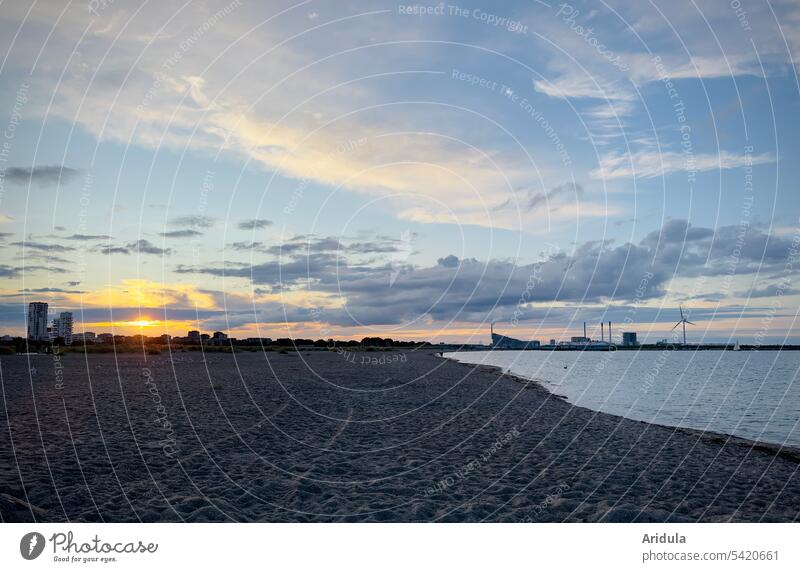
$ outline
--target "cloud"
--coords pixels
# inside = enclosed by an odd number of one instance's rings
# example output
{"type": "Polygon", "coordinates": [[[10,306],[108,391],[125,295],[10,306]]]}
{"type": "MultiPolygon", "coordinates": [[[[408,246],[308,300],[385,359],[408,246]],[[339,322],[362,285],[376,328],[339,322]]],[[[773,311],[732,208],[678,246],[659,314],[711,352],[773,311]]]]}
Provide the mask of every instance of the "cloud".
{"type": "Polygon", "coordinates": [[[170,248],[161,248],[144,239],[141,239],[135,242],[129,243],[126,246],[127,249],[143,254],[168,255],[172,254],[174,251],[170,248]]]}
{"type": "Polygon", "coordinates": [[[766,153],[750,156],[722,151],[717,154],[688,154],[671,151],[661,151],[646,149],[629,154],[623,154],[616,152],[607,153],[601,156],[599,167],[591,172],[591,176],[598,179],[649,178],[657,177],[678,171],[696,172],[723,169],[731,169],[775,162],[776,158],[772,153],[766,153]]]}
{"type": "Polygon", "coordinates": [[[19,185],[35,184],[41,186],[63,183],[68,183],[73,179],[80,174],[80,171],[69,167],[52,165],[50,166],[18,167],[9,167],[6,171],[6,178],[9,182],[19,185]]]}
{"type": "Polygon", "coordinates": [[[108,235],[96,235],[78,234],[74,234],[63,238],[70,240],[82,241],[103,240],[109,240],[113,238],[108,235]]]}
{"type": "Polygon", "coordinates": [[[448,268],[454,268],[458,266],[460,262],[458,257],[452,254],[442,258],[437,259],[437,265],[448,268]]]}
{"type": "Polygon", "coordinates": [[[554,202],[571,199],[578,202],[584,193],[582,185],[569,182],[558,186],[545,193],[544,192],[534,193],[530,194],[527,203],[527,209],[532,210],[543,204],[549,205],[554,202]]]}
{"type": "Polygon", "coordinates": [[[15,278],[19,276],[20,272],[20,268],[16,267],[9,266],[4,264],[0,264],[0,278],[15,278]]]}
{"type": "Polygon", "coordinates": [[[739,225],[715,229],[694,226],[683,220],[671,220],[637,242],[618,245],[596,241],[583,243],[570,252],[559,251],[534,264],[520,265],[508,260],[479,261],[473,258],[461,259],[453,255],[440,258],[433,267],[408,266],[390,284],[391,264],[353,264],[345,250],[331,251],[332,245],[320,239],[313,242],[326,248],[291,250],[278,260],[254,264],[233,264],[223,267],[177,267],[176,272],[247,278],[256,286],[267,287],[285,297],[291,292],[333,296],[342,306],[325,311],[324,319],[338,325],[395,325],[428,320],[478,322],[486,320],[488,316],[509,320],[521,306],[526,316],[545,315],[553,304],[607,304],[613,302],[641,302],[664,296],[674,279],[723,276],[731,274],[731,257],[735,248],[739,256],[733,275],[782,271],[792,246],[790,237],[770,235],[752,227],[744,245],[737,244],[739,225]]]}
{"type": "Polygon", "coordinates": [[[193,229],[181,229],[183,230],[168,231],[159,233],[166,238],[186,238],[200,236],[204,233],[193,229]]]}
{"type": "Polygon", "coordinates": [[[204,215],[187,215],[174,218],[169,223],[176,226],[183,226],[203,228],[212,228],[217,221],[212,217],[204,215]]]}
{"type": "Polygon", "coordinates": [[[0,223],[6,223],[11,222],[15,220],[12,216],[4,214],[0,214],[0,223]]]}
{"type": "Polygon", "coordinates": [[[758,288],[754,288],[750,290],[740,291],[734,295],[745,298],[751,298],[774,297],[779,295],[784,296],[796,295],[800,294],[800,289],[796,288],[788,287],[784,284],[773,284],[758,288]]]}
{"type": "Polygon", "coordinates": [[[77,250],[75,248],[62,245],[50,244],[32,241],[21,241],[10,243],[11,245],[21,247],[19,248],[27,249],[51,252],[64,252],[77,250]]]}
{"type": "Polygon", "coordinates": [[[239,229],[244,230],[257,230],[266,228],[272,225],[273,223],[272,221],[265,219],[251,219],[240,221],[237,225],[239,229]]]}
{"type": "Polygon", "coordinates": [[[232,249],[240,251],[262,251],[266,248],[263,242],[255,241],[238,241],[234,242],[230,245],[232,249]]]}
{"type": "Polygon", "coordinates": [[[570,99],[576,98],[581,99],[595,99],[629,101],[634,100],[634,94],[619,85],[607,82],[601,78],[605,76],[587,76],[580,72],[574,72],[548,81],[540,80],[535,80],[533,86],[536,91],[555,98],[570,99]]]}
{"type": "Polygon", "coordinates": [[[125,247],[120,247],[107,246],[99,248],[99,252],[106,255],[121,254],[130,254],[130,250],[125,247]]]}
{"type": "Polygon", "coordinates": [[[294,257],[314,254],[331,253],[339,253],[343,255],[384,255],[398,253],[411,254],[411,243],[416,237],[416,233],[408,233],[407,237],[400,236],[396,238],[383,235],[378,235],[366,240],[341,237],[323,237],[312,235],[297,235],[277,245],[266,247],[260,242],[251,243],[247,242],[240,242],[234,243],[234,248],[241,250],[255,249],[279,257],[294,257]]]}
{"type": "Polygon", "coordinates": [[[69,273],[66,269],[60,267],[37,265],[12,266],[0,264],[0,278],[16,278],[23,273],[29,273],[43,271],[60,274],[69,273]]]}
{"type": "Polygon", "coordinates": [[[71,290],[54,287],[44,287],[42,288],[28,288],[19,290],[20,293],[55,293],[78,294],[84,294],[86,291],[76,290],[71,290]]]}

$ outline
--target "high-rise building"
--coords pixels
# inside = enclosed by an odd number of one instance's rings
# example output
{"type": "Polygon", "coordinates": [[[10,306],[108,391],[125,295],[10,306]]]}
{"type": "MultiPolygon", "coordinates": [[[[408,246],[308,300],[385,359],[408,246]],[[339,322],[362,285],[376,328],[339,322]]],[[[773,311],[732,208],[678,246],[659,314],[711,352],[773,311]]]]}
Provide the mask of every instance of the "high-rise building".
{"type": "Polygon", "coordinates": [[[57,321],[57,328],[56,323],[54,319],[54,328],[56,331],[56,335],[64,340],[64,345],[71,345],[73,338],[73,314],[70,312],[61,312],[57,321]]]}
{"type": "Polygon", "coordinates": [[[33,302],[29,304],[27,324],[27,337],[32,340],[41,341],[46,341],[48,338],[47,324],[48,304],[43,302],[33,302]]]}

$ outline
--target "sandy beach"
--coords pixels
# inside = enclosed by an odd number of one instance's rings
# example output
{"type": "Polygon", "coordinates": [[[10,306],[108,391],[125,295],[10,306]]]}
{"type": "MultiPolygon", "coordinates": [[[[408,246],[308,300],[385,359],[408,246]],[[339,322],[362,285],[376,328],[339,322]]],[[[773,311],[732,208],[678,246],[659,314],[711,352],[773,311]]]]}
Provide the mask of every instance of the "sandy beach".
{"type": "Polygon", "coordinates": [[[186,352],[149,356],[121,355],[9,356],[0,358],[3,405],[0,409],[0,513],[3,521],[299,521],[598,522],[794,521],[800,518],[800,462],[796,453],[725,437],[646,424],[575,407],[540,387],[486,367],[474,367],[444,359],[427,350],[353,353],[317,352],[209,354],[186,352]]]}

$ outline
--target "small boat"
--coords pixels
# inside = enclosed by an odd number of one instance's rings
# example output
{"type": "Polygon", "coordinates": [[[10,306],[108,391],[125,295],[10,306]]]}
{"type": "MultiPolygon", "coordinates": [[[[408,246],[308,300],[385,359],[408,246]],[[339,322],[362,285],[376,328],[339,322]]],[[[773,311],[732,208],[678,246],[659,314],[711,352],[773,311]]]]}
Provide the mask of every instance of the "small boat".
{"type": "Polygon", "coordinates": [[[741,351],[741,349],[738,341],[737,339],[733,348],[733,351],[741,351]]]}

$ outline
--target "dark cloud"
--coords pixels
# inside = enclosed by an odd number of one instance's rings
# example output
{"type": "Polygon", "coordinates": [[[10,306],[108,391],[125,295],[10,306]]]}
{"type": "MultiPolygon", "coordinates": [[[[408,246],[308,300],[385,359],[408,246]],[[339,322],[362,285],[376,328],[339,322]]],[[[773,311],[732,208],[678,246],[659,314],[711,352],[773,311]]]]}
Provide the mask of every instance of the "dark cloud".
{"type": "Polygon", "coordinates": [[[64,238],[70,240],[82,241],[103,240],[110,240],[112,237],[108,235],[96,235],[78,234],[74,234],[64,238]]]}
{"type": "Polygon", "coordinates": [[[458,257],[454,255],[449,255],[442,258],[437,259],[437,264],[442,267],[453,268],[458,266],[460,261],[458,257]]]}
{"type": "Polygon", "coordinates": [[[56,184],[60,182],[67,183],[79,175],[80,171],[69,167],[52,165],[50,166],[20,167],[11,167],[6,170],[6,180],[12,183],[20,185],[25,185],[32,183],[41,186],[56,184]]]}
{"type": "Polygon", "coordinates": [[[30,241],[20,241],[11,243],[10,244],[14,246],[18,246],[22,248],[27,249],[51,252],[60,252],[75,251],[74,247],[30,241]]]}
{"type": "Polygon", "coordinates": [[[4,264],[0,264],[0,278],[15,278],[19,276],[20,272],[20,268],[16,267],[9,266],[4,264]]]}
{"type": "Polygon", "coordinates": [[[34,272],[43,271],[51,273],[64,274],[70,272],[65,269],[60,267],[39,265],[27,265],[23,267],[17,267],[15,268],[18,273],[23,273],[21,272],[29,273],[34,272]]]}
{"type": "Polygon", "coordinates": [[[800,289],[789,287],[785,284],[773,284],[771,285],[767,285],[761,288],[757,288],[747,291],[741,291],[736,293],[737,296],[747,298],[752,298],[771,297],[779,295],[787,296],[800,294],[800,289]]]}
{"type": "Polygon", "coordinates": [[[24,260],[28,263],[34,260],[45,262],[49,264],[55,263],[62,264],[70,264],[74,262],[73,260],[47,252],[37,251],[32,252],[28,251],[23,254],[16,255],[15,259],[20,260],[24,260]]]}
{"type": "Polygon", "coordinates": [[[81,294],[86,293],[86,291],[76,290],[71,290],[54,287],[45,287],[41,288],[28,288],[19,290],[20,293],[60,293],[77,294],[81,294]]]}
{"type": "Polygon", "coordinates": [[[143,254],[166,255],[170,255],[174,253],[173,249],[169,248],[160,248],[144,238],[137,241],[128,243],[123,246],[102,246],[97,249],[101,254],[112,255],[117,254],[126,255],[136,253],[143,254]]]}
{"type": "Polygon", "coordinates": [[[203,228],[209,228],[213,227],[216,221],[214,218],[204,215],[189,215],[173,218],[169,223],[175,226],[181,226],[203,228]]]}
{"type": "Polygon", "coordinates": [[[4,232],[0,232],[0,240],[4,240],[14,235],[13,234],[13,233],[4,232]]]}
{"type": "Polygon", "coordinates": [[[133,252],[134,251],[143,254],[168,255],[172,254],[173,250],[170,248],[162,248],[158,247],[147,240],[141,239],[138,241],[126,244],[126,248],[133,252]]]}
{"type": "Polygon", "coordinates": [[[238,223],[238,228],[242,230],[257,230],[266,228],[274,224],[272,221],[265,219],[247,219],[249,220],[244,220],[238,223]]]}
{"type": "Polygon", "coordinates": [[[668,221],[662,228],[649,234],[638,243],[617,245],[606,242],[587,242],[568,252],[560,251],[535,264],[521,265],[505,260],[481,261],[447,256],[431,267],[406,266],[394,280],[392,264],[354,264],[338,241],[330,239],[294,239],[287,244],[269,249],[272,254],[283,254],[274,260],[256,264],[231,264],[225,267],[177,268],[178,272],[249,278],[256,286],[274,289],[303,288],[341,296],[346,303],[344,309],[326,311],[324,319],[337,325],[410,323],[431,318],[435,320],[484,321],[490,314],[500,320],[509,320],[520,304],[525,305],[524,316],[533,318],[536,310],[545,315],[552,304],[605,304],[653,299],[664,295],[673,278],[751,274],[756,271],[782,271],[791,248],[791,240],[750,228],[745,245],[737,244],[738,226],[722,227],[716,230],[693,226],[684,221],[668,221]],[[738,253],[737,264],[732,268],[730,262],[734,252],[738,253]]]}
{"type": "Polygon", "coordinates": [[[239,241],[233,243],[230,245],[232,249],[240,251],[248,251],[252,250],[259,251],[263,251],[265,247],[264,243],[257,241],[239,241]]]}
{"type": "Polygon", "coordinates": [[[130,250],[125,247],[118,247],[107,246],[103,247],[100,247],[99,250],[100,253],[108,255],[117,254],[130,254],[130,250]]]}
{"type": "Polygon", "coordinates": [[[336,252],[344,250],[344,245],[337,239],[330,237],[324,237],[306,236],[298,235],[280,244],[269,247],[265,251],[275,256],[287,257],[306,256],[316,254],[336,252]]]}
{"type": "Polygon", "coordinates": [[[180,229],[182,230],[169,231],[160,233],[162,237],[169,238],[187,238],[196,236],[200,236],[204,233],[193,229],[180,229]]]}

